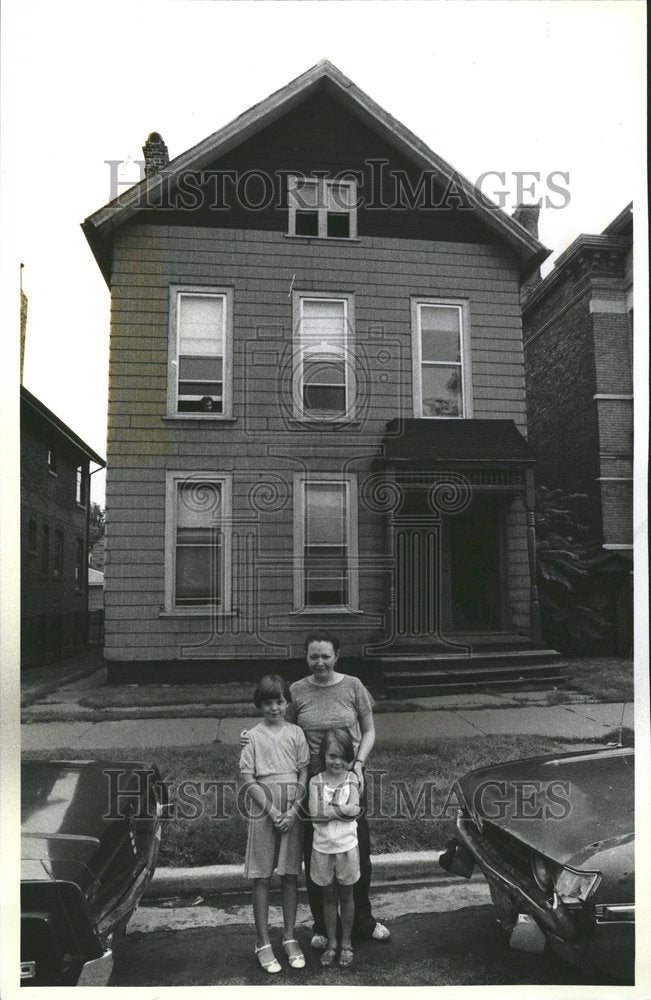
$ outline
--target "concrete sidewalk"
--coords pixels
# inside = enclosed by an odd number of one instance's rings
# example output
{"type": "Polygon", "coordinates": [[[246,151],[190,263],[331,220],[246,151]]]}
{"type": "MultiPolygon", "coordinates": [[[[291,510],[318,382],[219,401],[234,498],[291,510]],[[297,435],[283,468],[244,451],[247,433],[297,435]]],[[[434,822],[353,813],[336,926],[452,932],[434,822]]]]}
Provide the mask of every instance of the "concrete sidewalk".
{"type": "MultiPolygon", "coordinates": [[[[597,739],[622,725],[633,729],[633,703],[576,703],[566,706],[465,709],[377,714],[375,720],[377,739],[406,741],[437,738],[535,734],[565,738],[597,739]]],[[[135,719],[95,722],[28,722],[21,726],[22,750],[65,748],[95,750],[116,747],[142,748],[201,745],[219,742],[236,746],[241,730],[256,725],[260,718],[219,718],[219,706],[215,706],[215,716],[211,718],[187,718],[135,719]]]]}

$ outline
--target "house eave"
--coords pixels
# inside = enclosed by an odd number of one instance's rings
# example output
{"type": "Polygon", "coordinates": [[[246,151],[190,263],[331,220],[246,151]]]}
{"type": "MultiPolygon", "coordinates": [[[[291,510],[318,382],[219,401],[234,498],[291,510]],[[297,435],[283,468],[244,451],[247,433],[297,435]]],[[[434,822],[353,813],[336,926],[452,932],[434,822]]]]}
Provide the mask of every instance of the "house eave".
{"type": "Polygon", "coordinates": [[[102,458],[92,449],[70,428],[36,397],[21,385],[20,390],[21,402],[58,432],[62,436],[78,451],[102,468],[106,468],[106,461],[102,458]]]}
{"type": "Polygon", "coordinates": [[[542,300],[567,274],[570,269],[587,253],[600,252],[623,254],[629,249],[629,243],[624,239],[619,237],[601,234],[597,235],[581,234],[574,241],[559,257],[556,261],[553,269],[533,290],[522,305],[523,315],[542,300]]]}

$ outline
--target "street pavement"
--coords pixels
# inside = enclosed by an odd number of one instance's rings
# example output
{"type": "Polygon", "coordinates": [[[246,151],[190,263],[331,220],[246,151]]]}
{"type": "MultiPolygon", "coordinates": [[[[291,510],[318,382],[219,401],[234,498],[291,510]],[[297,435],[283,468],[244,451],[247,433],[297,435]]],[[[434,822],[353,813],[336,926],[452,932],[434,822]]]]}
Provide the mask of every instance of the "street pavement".
{"type": "Polygon", "coordinates": [[[249,899],[242,894],[227,894],[170,901],[171,905],[141,905],[130,922],[128,932],[117,955],[110,986],[147,987],[204,985],[351,986],[513,985],[536,984],[568,985],[613,983],[594,973],[587,974],[566,965],[553,955],[524,953],[510,948],[498,928],[485,880],[477,875],[469,881],[451,877],[429,882],[403,883],[392,887],[373,884],[374,915],[391,927],[390,942],[364,942],[356,944],[354,966],[349,970],[319,968],[319,955],[309,950],[311,918],[301,892],[296,935],[307,957],[305,970],[290,970],[281,950],[282,918],[278,895],[273,893],[270,910],[271,939],[283,972],[272,977],[258,967],[253,954],[255,938],[249,899]]]}
{"type": "MultiPolygon", "coordinates": [[[[413,712],[379,713],[375,716],[377,740],[415,740],[433,738],[528,734],[539,734],[557,737],[595,739],[620,726],[633,727],[633,703],[584,703],[576,702],[570,705],[505,708],[458,709],[413,712]]],[[[120,746],[139,748],[200,745],[216,742],[237,744],[241,730],[257,724],[259,718],[219,718],[219,706],[215,706],[215,718],[173,718],[173,706],[167,719],[126,719],[115,721],[29,722],[21,726],[22,750],[63,748],[96,750],[120,746]]]]}

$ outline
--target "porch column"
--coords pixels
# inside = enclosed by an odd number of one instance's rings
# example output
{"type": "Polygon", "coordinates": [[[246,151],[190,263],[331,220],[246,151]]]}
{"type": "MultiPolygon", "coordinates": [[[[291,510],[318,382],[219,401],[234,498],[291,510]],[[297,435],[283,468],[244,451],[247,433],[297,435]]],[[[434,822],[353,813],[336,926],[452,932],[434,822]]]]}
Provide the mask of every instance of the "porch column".
{"type": "Polygon", "coordinates": [[[532,469],[525,469],[525,498],[527,533],[527,540],[530,574],[530,608],[531,636],[534,641],[539,641],[541,637],[541,629],[540,610],[537,581],[536,539],[535,528],[535,499],[534,474],[532,469]]]}

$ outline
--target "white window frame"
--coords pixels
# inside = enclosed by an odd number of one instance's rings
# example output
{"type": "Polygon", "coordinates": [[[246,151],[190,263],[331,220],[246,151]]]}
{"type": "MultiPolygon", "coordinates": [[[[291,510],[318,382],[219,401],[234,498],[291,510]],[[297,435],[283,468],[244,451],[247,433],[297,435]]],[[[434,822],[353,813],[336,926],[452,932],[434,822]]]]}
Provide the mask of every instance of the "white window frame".
{"type": "Polygon", "coordinates": [[[181,617],[211,616],[231,613],[232,606],[232,473],[174,471],[168,471],[166,475],[165,559],[165,601],[164,610],[166,614],[181,617]],[[219,484],[221,488],[223,571],[222,583],[223,597],[220,605],[176,606],[175,602],[176,560],[176,523],[178,488],[179,484],[190,482],[219,484]]]}
{"type": "MultiPolygon", "coordinates": [[[[412,353],[413,375],[413,405],[415,418],[441,420],[472,418],[473,412],[470,321],[468,300],[464,299],[434,297],[429,296],[419,296],[411,298],[412,353]],[[462,394],[462,412],[458,417],[450,416],[424,414],[422,398],[422,344],[420,324],[420,306],[438,306],[448,308],[458,308],[460,316],[460,359],[462,394]]],[[[449,367],[456,367],[458,363],[449,362],[449,367]]],[[[446,362],[432,362],[442,365],[446,362]]]]}
{"type": "Polygon", "coordinates": [[[333,423],[350,421],[354,417],[357,391],[355,367],[354,338],[354,297],[352,293],[315,292],[293,291],[293,328],[294,332],[292,378],[292,397],[294,418],[301,421],[333,423]],[[344,345],[342,351],[332,351],[332,356],[343,357],[344,373],[345,410],[343,414],[335,415],[331,413],[305,410],[303,402],[303,381],[304,359],[307,352],[318,356],[318,348],[303,348],[302,336],[303,303],[308,300],[319,301],[324,300],[342,302],[344,306],[344,345]]]}
{"type": "Polygon", "coordinates": [[[167,418],[190,420],[209,420],[232,419],[232,368],[233,332],[233,288],[220,286],[187,285],[172,284],[169,290],[169,323],[167,389],[167,418]],[[209,297],[213,296],[224,301],[224,325],[222,371],[222,412],[178,412],[177,407],[178,385],[178,368],[180,333],[180,314],[179,303],[181,295],[209,297]]]}
{"type": "Polygon", "coordinates": [[[357,240],[357,181],[352,178],[329,178],[294,175],[289,175],[287,179],[288,225],[288,236],[310,239],[328,239],[357,240]],[[349,236],[329,236],[327,229],[328,213],[330,209],[330,192],[333,186],[340,186],[348,188],[350,194],[348,211],[336,214],[347,214],[349,221],[349,236]],[[311,210],[299,202],[298,186],[305,183],[315,183],[317,190],[317,234],[302,234],[296,232],[296,211],[311,210]]]}
{"type": "Polygon", "coordinates": [[[357,477],[355,473],[293,473],[294,523],[293,539],[294,543],[294,580],[293,592],[295,613],[311,614],[336,614],[359,611],[358,513],[357,492],[357,477]],[[348,604],[339,606],[305,605],[304,557],[305,541],[305,486],[325,484],[330,485],[334,483],[346,485],[348,556],[347,566],[348,574],[348,604]]]}

